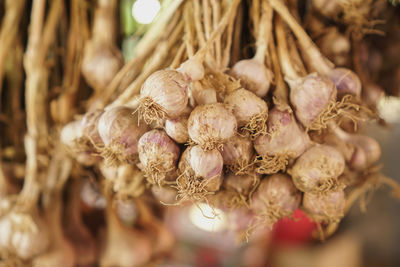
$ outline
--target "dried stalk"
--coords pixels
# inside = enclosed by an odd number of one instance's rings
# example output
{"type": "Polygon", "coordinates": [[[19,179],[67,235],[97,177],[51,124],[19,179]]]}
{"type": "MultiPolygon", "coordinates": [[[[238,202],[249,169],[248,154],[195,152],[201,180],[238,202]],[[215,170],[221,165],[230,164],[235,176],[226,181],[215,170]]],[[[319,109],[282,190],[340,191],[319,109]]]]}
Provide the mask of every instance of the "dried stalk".
{"type": "MultiPolygon", "coordinates": [[[[218,0],[211,0],[212,9],[213,23],[213,29],[214,31],[217,29],[219,21],[220,21],[221,10],[220,3],[218,0]]],[[[219,36],[216,41],[215,46],[215,55],[218,69],[219,68],[221,68],[222,60],[221,38],[221,36],[219,36]]]]}
{"type": "Polygon", "coordinates": [[[184,25],[184,29],[185,33],[184,40],[187,52],[189,57],[193,57],[194,53],[195,39],[194,41],[193,34],[193,27],[191,15],[192,11],[192,7],[191,2],[188,2],[185,6],[183,13],[184,25]]]}
{"type": "Polygon", "coordinates": [[[42,174],[39,171],[39,158],[45,156],[39,156],[42,150],[49,150],[48,137],[48,131],[46,111],[46,107],[48,79],[48,72],[45,60],[49,49],[54,40],[56,28],[58,24],[62,9],[62,0],[54,0],[51,4],[48,17],[43,28],[45,4],[45,0],[37,0],[33,2],[29,35],[27,49],[23,59],[26,73],[25,94],[27,121],[27,134],[25,138],[25,148],[27,157],[25,182],[22,191],[18,197],[18,206],[28,210],[34,206],[37,201],[39,190],[39,178],[42,174]]]}
{"type": "Polygon", "coordinates": [[[228,65],[230,61],[231,47],[233,35],[233,31],[235,23],[235,16],[232,16],[229,20],[226,34],[226,38],[227,38],[224,51],[223,52],[222,64],[221,69],[225,69],[228,65]]]}
{"type": "MultiPolygon", "coordinates": [[[[23,11],[25,4],[25,0],[6,0],[5,4],[6,6],[5,15],[3,19],[1,24],[0,39],[0,100],[1,100],[3,79],[3,70],[6,58],[10,51],[11,46],[14,44],[18,33],[19,23],[22,16],[23,11]]],[[[1,106],[1,101],[0,102],[0,108],[1,106]]]]}
{"type": "Polygon", "coordinates": [[[51,113],[56,121],[63,123],[70,121],[76,110],[70,107],[76,107],[76,100],[81,78],[80,72],[82,63],[84,43],[87,41],[89,29],[88,28],[86,14],[86,9],[80,0],[72,0],[70,9],[71,11],[71,18],[70,29],[68,35],[67,51],[64,65],[65,69],[63,77],[62,86],[63,91],[56,102],[51,103],[51,113]]]}
{"type": "MultiPolygon", "coordinates": [[[[230,55],[226,55],[224,54],[222,62],[222,67],[227,67],[230,62],[233,65],[240,60],[241,52],[241,39],[242,35],[241,34],[242,30],[243,18],[243,10],[242,6],[239,6],[236,18],[234,23],[233,26],[236,30],[234,32],[231,38],[233,39],[232,42],[232,47],[230,55]]],[[[228,32],[232,32],[232,30],[230,30],[231,26],[229,24],[228,28],[228,32]]],[[[229,39],[229,34],[228,37],[229,39]]]]}

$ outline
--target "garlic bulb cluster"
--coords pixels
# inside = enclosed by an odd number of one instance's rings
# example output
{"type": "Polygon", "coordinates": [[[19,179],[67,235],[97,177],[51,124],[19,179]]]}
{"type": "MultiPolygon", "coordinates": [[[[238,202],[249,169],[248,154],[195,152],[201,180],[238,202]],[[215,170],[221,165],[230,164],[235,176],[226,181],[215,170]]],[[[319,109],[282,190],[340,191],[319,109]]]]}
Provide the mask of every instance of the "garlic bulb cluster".
{"type": "MultiPolygon", "coordinates": [[[[349,208],[358,198],[362,199],[371,187],[386,184],[392,187],[396,196],[400,196],[400,186],[379,172],[381,149],[377,141],[366,134],[365,125],[376,118],[374,111],[381,110],[385,94],[395,94],[394,89],[385,89],[390,82],[397,86],[396,70],[382,69],[389,56],[372,45],[372,40],[357,37],[358,27],[371,29],[374,20],[371,3],[363,3],[363,12],[349,12],[340,5],[324,0],[313,0],[313,5],[299,16],[295,1],[288,4],[281,0],[175,1],[161,9],[157,18],[139,32],[132,33],[130,23],[116,23],[119,17],[124,20],[134,1],[96,0],[94,5],[81,1],[38,1],[26,6],[15,0],[1,8],[0,90],[2,99],[1,118],[0,175],[0,261],[6,260],[5,265],[54,266],[150,266],[162,261],[174,248],[175,234],[182,230],[175,214],[189,205],[207,217],[222,217],[224,230],[233,231],[241,241],[260,229],[272,233],[275,225],[295,217],[300,210],[317,226],[320,237],[326,237],[333,233],[349,208]],[[29,22],[19,23],[20,18],[28,18],[29,22]],[[5,58],[2,51],[11,51],[5,58]],[[4,29],[13,34],[4,35],[4,29]],[[136,43],[131,47],[132,36],[136,43]],[[51,58],[52,64],[44,64],[51,58]]],[[[398,46],[388,47],[393,56],[398,46]]]]}

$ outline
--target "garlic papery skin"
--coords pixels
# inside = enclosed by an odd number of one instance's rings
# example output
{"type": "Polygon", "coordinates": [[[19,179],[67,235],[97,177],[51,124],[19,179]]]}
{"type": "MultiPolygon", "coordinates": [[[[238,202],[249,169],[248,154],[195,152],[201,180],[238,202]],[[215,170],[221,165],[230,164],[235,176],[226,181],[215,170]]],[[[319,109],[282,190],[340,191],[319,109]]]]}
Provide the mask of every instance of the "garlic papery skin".
{"type": "Polygon", "coordinates": [[[344,215],[345,203],[346,202],[345,195],[343,190],[339,190],[322,194],[304,193],[302,205],[305,211],[315,220],[321,222],[327,222],[325,223],[335,222],[339,221],[344,215]]]}
{"type": "Polygon", "coordinates": [[[292,80],[286,79],[290,86],[290,101],[294,108],[297,119],[307,128],[312,127],[312,125],[325,110],[332,101],[336,101],[336,93],[337,91],[334,83],[328,78],[312,73],[305,77],[292,80]]]}
{"type": "Polygon", "coordinates": [[[337,90],[337,94],[338,98],[340,98],[347,94],[348,94],[352,95],[356,97],[360,97],[361,95],[362,86],[361,81],[357,74],[356,74],[352,71],[350,69],[342,68],[334,68],[330,73],[329,71],[328,77],[335,83],[337,90]]]}
{"type": "Polygon", "coordinates": [[[152,185],[151,190],[152,193],[155,198],[162,203],[169,204],[174,204],[177,200],[177,191],[171,187],[165,186],[152,185]]]}
{"type": "Polygon", "coordinates": [[[123,65],[123,58],[121,53],[118,48],[113,45],[109,45],[102,43],[100,43],[95,40],[91,40],[86,43],[83,54],[83,58],[81,70],[84,77],[89,86],[100,93],[100,92],[104,90],[121,68],[123,65]]]}
{"type": "Polygon", "coordinates": [[[310,148],[297,159],[290,172],[294,183],[298,189],[304,192],[316,193],[320,192],[333,191],[344,187],[337,179],[343,172],[345,167],[345,160],[342,154],[332,146],[316,144],[310,148]]]}
{"type": "Polygon", "coordinates": [[[310,141],[307,134],[297,123],[291,111],[289,110],[281,110],[276,107],[269,112],[269,117],[267,122],[268,130],[267,134],[259,136],[254,140],[254,147],[257,152],[258,156],[256,160],[257,164],[256,172],[266,174],[273,174],[282,171],[286,171],[287,166],[291,164],[293,160],[300,156],[310,145],[310,141]]]}
{"type": "Polygon", "coordinates": [[[178,71],[188,76],[191,81],[197,81],[203,79],[203,78],[205,74],[205,70],[203,64],[198,61],[199,60],[193,59],[189,59],[187,60],[181,64],[177,70],[178,71]]]}
{"type": "Polygon", "coordinates": [[[269,90],[273,75],[272,72],[267,69],[265,65],[257,60],[253,59],[244,59],[246,60],[241,60],[236,63],[231,70],[231,75],[237,79],[239,79],[243,87],[260,97],[265,97],[269,90]]]}
{"type": "Polygon", "coordinates": [[[242,136],[238,134],[225,143],[221,152],[224,162],[224,164],[229,165],[233,165],[238,163],[243,162],[249,163],[254,155],[253,143],[248,136],[242,136]]]}
{"type": "Polygon", "coordinates": [[[46,229],[46,224],[42,217],[41,217],[33,211],[33,214],[17,213],[10,213],[8,218],[11,222],[11,230],[12,234],[9,241],[9,245],[13,250],[18,257],[24,260],[28,260],[39,254],[44,252],[48,248],[50,239],[47,227],[46,229]]]}
{"type": "Polygon", "coordinates": [[[258,186],[260,181],[261,175],[253,171],[243,175],[237,175],[233,173],[229,173],[224,176],[224,180],[223,184],[226,189],[231,190],[232,190],[245,197],[248,197],[253,190],[258,186]]]}
{"type": "Polygon", "coordinates": [[[148,124],[161,119],[170,118],[176,118],[183,114],[188,103],[188,92],[190,81],[185,75],[175,70],[169,69],[165,69],[163,70],[157,71],[150,75],[144,83],[140,91],[140,96],[138,112],[140,117],[148,124]]]}
{"type": "Polygon", "coordinates": [[[181,118],[173,119],[167,119],[165,122],[165,130],[168,136],[172,138],[175,142],[182,144],[187,143],[189,139],[188,128],[188,118],[186,117],[179,117],[181,118]]]}
{"type": "Polygon", "coordinates": [[[91,111],[87,113],[82,117],[81,121],[82,133],[84,137],[88,139],[91,144],[93,145],[95,150],[97,150],[105,145],[98,131],[98,123],[100,118],[104,111],[100,110],[94,110],[96,111],[91,111]]]}
{"type": "Polygon", "coordinates": [[[277,220],[290,215],[299,207],[301,199],[301,193],[294,185],[291,179],[291,177],[285,174],[273,174],[275,175],[268,176],[261,180],[260,184],[252,197],[252,201],[250,205],[252,211],[257,215],[265,216],[267,218],[264,218],[268,224],[273,225],[277,220]]]}
{"type": "Polygon", "coordinates": [[[214,104],[209,104],[196,107],[189,116],[188,125],[188,130],[190,138],[196,143],[206,150],[211,150],[221,145],[236,134],[237,122],[235,117],[222,103],[216,103],[214,104]]]}
{"type": "Polygon", "coordinates": [[[191,94],[195,103],[191,103],[193,106],[209,104],[217,103],[218,102],[217,97],[217,93],[215,89],[210,87],[206,87],[198,81],[193,83],[192,82],[191,90],[191,94]]]}
{"type": "Polygon", "coordinates": [[[224,103],[229,107],[236,118],[238,126],[245,130],[249,131],[253,137],[266,133],[267,128],[266,123],[268,115],[268,107],[266,102],[262,99],[257,96],[253,93],[245,89],[238,89],[226,96],[224,103]]]}
{"type": "Polygon", "coordinates": [[[210,179],[214,177],[218,176],[222,173],[223,165],[223,159],[221,153],[216,149],[205,151],[198,145],[191,148],[190,153],[190,165],[194,171],[196,176],[201,177],[205,179],[210,179]]]}
{"type": "Polygon", "coordinates": [[[300,127],[297,123],[292,113],[288,111],[281,111],[275,108],[270,111],[269,118],[267,122],[268,130],[268,134],[259,137],[254,140],[254,147],[259,155],[270,155],[286,153],[291,153],[293,158],[296,158],[302,154],[307,148],[310,142],[307,135],[300,127]]]}
{"type": "Polygon", "coordinates": [[[136,115],[132,115],[135,111],[126,107],[115,107],[104,112],[101,116],[98,123],[98,131],[104,143],[104,147],[102,151],[102,155],[108,164],[113,165],[118,165],[122,163],[136,163],[138,156],[138,140],[149,128],[143,123],[139,123],[136,115]]]}
{"type": "Polygon", "coordinates": [[[148,181],[153,184],[159,184],[167,178],[171,177],[175,174],[177,162],[180,154],[180,149],[168,135],[164,131],[155,129],[145,133],[139,140],[139,159],[144,168],[145,175],[148,181]]]}
{"type": "Polygon", "coordinates": [[[329,124],[331,130],[337,138],[341,139],[340,140],[353,148],[353,152],[351,156],[346,158],[351,168],[355,170],[361,171],[366,169],[374,163],[380,158],[381,154],[381,150],[380,146],[376,140],[368,136],[360,134],[354,133],[355,134],[347,133],[334,123],[329,124]]]}

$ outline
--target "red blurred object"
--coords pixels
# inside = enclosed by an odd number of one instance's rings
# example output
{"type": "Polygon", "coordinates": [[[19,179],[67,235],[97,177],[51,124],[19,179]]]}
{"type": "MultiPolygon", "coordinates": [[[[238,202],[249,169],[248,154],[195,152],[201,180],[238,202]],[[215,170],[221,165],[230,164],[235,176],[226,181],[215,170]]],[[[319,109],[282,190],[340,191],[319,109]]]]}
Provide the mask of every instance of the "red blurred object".
{"type": "Polygon", "coordinates": [[[298,208],[293,214],[291,219],[287,217],[278,221],[274,227],[272,237],[272,242],[276,244],[285,244],[296,245],[303,244],[309,242],[313,240],[312,233],[317,227],[316,223],[311,221],[305,213],[298,208]]]}
{"type": "Polygon", "coordinates": [[[214,267],[221,266],[220,260],[218,259],[218,255],[214,249],[203,247],[205,248],[200,248],[196,253],[196,266],[205,266],[214,267]]]}

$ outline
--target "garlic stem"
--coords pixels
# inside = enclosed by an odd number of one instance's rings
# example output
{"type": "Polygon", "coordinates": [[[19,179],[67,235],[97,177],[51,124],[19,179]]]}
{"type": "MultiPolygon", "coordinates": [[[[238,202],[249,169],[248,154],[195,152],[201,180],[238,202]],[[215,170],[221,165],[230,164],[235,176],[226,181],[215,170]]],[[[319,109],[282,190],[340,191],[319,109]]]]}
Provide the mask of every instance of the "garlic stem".
{"type": "Polygon", "coordinates": [[[268,45],[271,33],[272,33],[272,24],[273,10],[269,4],[268,5],[267,1],[263,1],[262,4],[262,14],[260,23],[259,30],[257,37],[256,46],[256,53],[254,57],[254,59],[258,61],[259,63],[264,64],[265,62],[265,58],[268,45]]]}
{"type": "Polygon", "coordinates": [[[280,64],[282,68],[282,70],[285,76],[291,79],[297,79],[301,77],[299,75],[293,66],[289,54],[289,52],[286,39],[286,35],[282,19],[280,17],[276,17],[275,24],[275,30],[277,41],[277,45],[280,64]]]}
{"type": "Polygon", "coordinates": [[[282,0],[269,0],[270,4],[273,8],[282,18],[289,26],[298,39],[299,43],[303,50],[307,55],[310,63],[320,74],[327,75],[332,69],[334,65],[325,58],[297,20],[293,17],[286,6],[282,0]]]}

